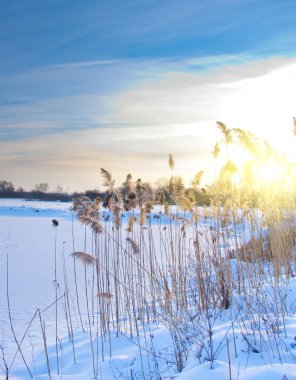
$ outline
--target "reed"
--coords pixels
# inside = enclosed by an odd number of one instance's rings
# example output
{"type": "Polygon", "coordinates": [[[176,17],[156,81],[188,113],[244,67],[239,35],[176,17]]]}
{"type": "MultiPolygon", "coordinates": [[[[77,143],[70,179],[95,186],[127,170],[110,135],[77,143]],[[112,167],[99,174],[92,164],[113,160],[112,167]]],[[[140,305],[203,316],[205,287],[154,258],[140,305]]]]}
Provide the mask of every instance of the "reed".
{"type": "MultiPolygon", "coordinates": [[[[213,184],[202,189],[210,200],[210,205],[201,205],[197,202],[203,170],[195,175],[190,189],[185,189],[182,178],[174,175],[175,163],[173,156],[169,153],[170,178],[162,189],[154,192],[150,185],[138,178],[135,182],[129,173],[121,187],[117,187],[109,170],[101,169],[106,190],[105,198],[92,200],[84,196],[73,199],[73,213],[84,228],[85,244],[84,250],[71,252],[74,262],[80,262],[84,267],[84,288],[94,377],[98,376],[99,350],[102,360],[112,356],[112,331],[134,341],[139,350],[143,379],[161,379],[160,362],[168,359],[156,352],[151,331],[154,326],[165,326],[170,333],[172,346],[172,360],[175,370],[182,371],[190,349],[196,344],[199,362],[208,361],[212,368],[223,350],[227,353],[229,378],[234,378],[231,362],[231,352],[236,358],[240,355],[238,335],[249,353],[264,355],[269,352],[283,360],[286,354],[281,340],[286,334],[286,319],[291,311],[286,300],[290,281],[295,272],[295,243],[296,239],[295,216],[295,196],[286,178],[281,178],[282,183],[276,184],[273,178],[268,182],[256,181],[261,162],[272,160],[283,166],[283,159],[278,158],[268,145],[260,142],[254,135],[239,129],[230,129],[224,124],[218,121],[217,126],[222,135],[222,140],[215,144],[213,155],[215,160],[223,153],[223,144],[226,149],[226,160],[213,184]],[[241,144],[250,156],[248,162],[240,169],[236,164],[230,148],[233,143],[241,144]],[[227,326],[218,342],[214,329],[223,320],[227,326]],[[152,360],[146,368],[143,361],[144,353],[152,360]],[[139,338],[143,333],[144,343],[139,338]],[[240,181],[235,180],[239,173],[240,181]],[[106,215],[102,217],[103,207],[106,215]]],[[[69,318],[69,333],[72,338],[74,334],[70,314],[66,268],[64,268],[65,304],[69,318]]],[[[76,289],[76,299],[82,327],[78,293],[80,289],[76,289]]],[[[73,344],[73,354],[75,359],[75,349],[73,344]]]]}

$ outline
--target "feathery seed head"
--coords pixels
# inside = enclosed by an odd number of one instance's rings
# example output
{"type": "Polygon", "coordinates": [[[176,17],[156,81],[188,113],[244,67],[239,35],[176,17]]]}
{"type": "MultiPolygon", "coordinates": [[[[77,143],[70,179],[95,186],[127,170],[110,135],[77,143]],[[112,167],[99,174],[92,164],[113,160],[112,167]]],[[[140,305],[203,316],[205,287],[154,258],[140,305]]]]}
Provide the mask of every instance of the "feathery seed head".
{"type": "Polygon", "coordinates": [[[129,237],[127,237],[126,240],[129,244],[130,242],[130,244],[132,248],[134,253],[136,254],[140,254],[140,250],[138,244],[137,245],[136,241],[129,237]]]}
{"type": "Polygon", "coordinates": [[[86,265],[92,265],[96,264],[97,260],[94,256],[88,253],[79,251],[77,251],[70,254],[70,255],[75,258],[79,260],[86,265]]]}

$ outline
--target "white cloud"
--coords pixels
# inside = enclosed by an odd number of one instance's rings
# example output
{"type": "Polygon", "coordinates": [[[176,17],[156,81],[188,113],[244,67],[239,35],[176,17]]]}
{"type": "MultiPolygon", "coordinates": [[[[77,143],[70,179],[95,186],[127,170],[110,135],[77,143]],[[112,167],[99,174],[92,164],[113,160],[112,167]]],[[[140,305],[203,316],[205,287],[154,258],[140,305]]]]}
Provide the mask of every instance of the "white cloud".
{"type": "Polygon", "coordinates": [[[200,74],[192,72],[174,72],[163,75],[162,79],[140,85],[119,95],[115,101],[113,121],[147,126],[160,124],[166,126],[183,125],[180,129],[185,135],[189,130],[195,137],[209,134],[209,139],[214,140],[215,120],[220,120],[226,123],[230,127],[248,129],[259,135],[259,137],[269,139],[278,149],[285,150],[291,143],[292,116],[296,113],[294,102],[296,95],[296,60],[288,59],[274,59],[224,67],[206,74],[200,74]],[[204,129],[204,122],[208,129],[212,125],[208,131],[204,129]]]}

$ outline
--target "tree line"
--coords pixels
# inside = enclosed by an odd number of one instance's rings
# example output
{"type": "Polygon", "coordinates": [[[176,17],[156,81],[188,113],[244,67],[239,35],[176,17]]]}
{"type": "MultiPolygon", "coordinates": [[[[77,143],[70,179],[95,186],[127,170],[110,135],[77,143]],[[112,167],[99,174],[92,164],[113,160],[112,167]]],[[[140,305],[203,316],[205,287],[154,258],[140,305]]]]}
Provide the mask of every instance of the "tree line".
{"type": "Polygon", "coordinates": [[[71,201],[75,197],[82,195],[85,195],[93,199],[99,196],[103,197],[105,194],[97,190],[87,190],[84,192],[77,192],[69,193],[63,190],[62,186],[58,185],[53,191],[50,191],[49,183],[42,182],[35,185],[33,189],[28,191],[21,187],[16,188],[14,184],[10,181],[4,180],[0,180],[0,198],[12,198],[29,199],[51,201],[71,201]]]}
{"type": "Polygon", "coordinates": [[[121,186],[115,187],[115,182],[112,178],[108,184],[106,182],[106,177],[103,176],[104,181],[103,185],[107,187],[104,191],[96,190],[87,190],[83,192],[75,192],[69,193],[63,190],[62,186],[58,185],[54,191],[50,191],[49,183],[42,183],[36,184],[32,190],[27,191],[22,187],[16,188],[11,181],[4,180],[0,180],[0,198],[10,198],[29,199],[51,201],[70,201],[74,198],[84,195],[93,200],[98,197],[102,199],[104,205],[107,207],[113,195],[121,197],[125,204],[126,209],[133,208],[147,198],[153,203],[161,203],[176,204],[176,195],[189,195],[194,198],[198,204],[203,205],[209,204],[209,197],[205,194],[204,189],[199,189],[199,185],[203,171],[197,173],[189,188],[185,188],[182,178],[172,175],[169,180],[159,179],[152,187],[148,182],[144,182],[139,178],[134,181],[131,174],[127,174],[126,179],[121,186]]]}

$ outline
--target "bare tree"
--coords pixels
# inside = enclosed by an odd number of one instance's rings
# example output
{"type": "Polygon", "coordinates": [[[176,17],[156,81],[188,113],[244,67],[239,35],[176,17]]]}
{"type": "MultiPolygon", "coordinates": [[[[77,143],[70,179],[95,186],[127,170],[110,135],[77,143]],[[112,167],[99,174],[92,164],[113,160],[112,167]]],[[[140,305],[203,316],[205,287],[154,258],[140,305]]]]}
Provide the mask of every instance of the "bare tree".
{"type": "Polygon", "coordinates": [[[0,192],[13,192],[15,191],[14,184],[13,186],[12,182],[4,180],[1,180],[0,183],[0,192]]]}
{"type": "Polygon", "coordinates": [[[35,185],[35,190],[40,192],[45,193],[49,190],[49,184],[47,183],[40,183],[35,185]]]}

